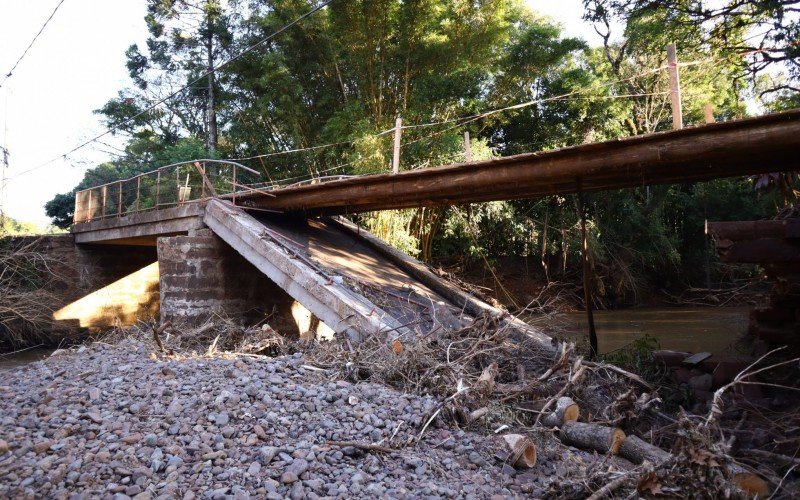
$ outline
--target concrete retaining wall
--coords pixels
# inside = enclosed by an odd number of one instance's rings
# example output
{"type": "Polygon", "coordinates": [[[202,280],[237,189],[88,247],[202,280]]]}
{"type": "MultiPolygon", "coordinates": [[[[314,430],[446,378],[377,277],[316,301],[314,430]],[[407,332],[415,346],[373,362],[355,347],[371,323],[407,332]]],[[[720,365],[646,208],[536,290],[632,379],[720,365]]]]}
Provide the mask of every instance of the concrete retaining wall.
{"type": "Polygon", "coordinates": [[[44,235],[6,238],[2,243],[15,247],[31,244],[34,250],[47,258],[51,271],[59,277],[41,276],[42,285],[47,287],[60,299],[58,303],[42,305],[54,311],[53,318],[63,322],[65,326],[103,328],[119,325],[129,325],[140,319],[146,320],[157,315],[159,301],[157,255],[154,247],[132,246],[76,245],[72,235],[44,235]]]}

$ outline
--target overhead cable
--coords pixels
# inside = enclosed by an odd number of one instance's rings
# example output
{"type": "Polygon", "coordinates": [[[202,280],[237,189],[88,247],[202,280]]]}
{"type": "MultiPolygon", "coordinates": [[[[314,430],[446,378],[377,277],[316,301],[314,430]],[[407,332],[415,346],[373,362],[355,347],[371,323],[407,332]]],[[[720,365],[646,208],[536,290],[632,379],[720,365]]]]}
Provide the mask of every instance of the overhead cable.
{"type": "Polygon", "coordinates": [[[326,0],[309,11],[295,19],[256,43],[248,47],[236,55],[220,63],[190,82],[159,100],[149,107],[130,117],[115,124],[96,136],[86,141],[66,152],[53,158],[48,161],[30,169],[21,172],[14,177],[18,177],[48,165],[91,144],[105,136],[119,129],[139,117],[148,113],[165,102],[204,79],[210,74],[239,59],[256,48],[266,43],[278,35],[289,29],[333,2],[335,0],[326,0]]]}
{"type": "Polygon", "coordinates": [[[37,33],[19,58],[15,63],[11,69],[7,72],[2,82],[0,82],[0,89],[4,85],[6,81],[10,78],[17,67],[24,58],[30,49],[42,33],[61,5],[63,4],[64,0],[60,0],[50,15],[37,33]]]}

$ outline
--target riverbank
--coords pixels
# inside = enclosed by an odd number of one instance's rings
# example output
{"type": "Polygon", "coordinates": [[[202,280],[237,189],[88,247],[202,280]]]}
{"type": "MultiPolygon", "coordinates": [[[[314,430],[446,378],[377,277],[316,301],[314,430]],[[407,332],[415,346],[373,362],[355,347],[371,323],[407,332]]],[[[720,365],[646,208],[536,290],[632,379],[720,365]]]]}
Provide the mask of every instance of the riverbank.
{"type": "Polygon", "coordinates": [[[337,380],[324,370],[310,368],[300,354],[272,358],[231,354],[162,356],[151,343],[128,338],[113,346],[101,343],[57,353],[44,360],[3,372],[0,379],[0,496],[70,498],[79,491],[83,497],[149,498],[346,497],[445,497],[540,496],[567,476],[580,476],[598,457],[576,449],[540,447],[537,470],[518,471],[497,458],[500,442],[493,432],[475,433],[433,424],[416,443],[421,427],[437,402],[431,398],[401,393],[381,385],[337,380]],[[336,440],[378,444],[389,452],[335,445],[336,440]]]}

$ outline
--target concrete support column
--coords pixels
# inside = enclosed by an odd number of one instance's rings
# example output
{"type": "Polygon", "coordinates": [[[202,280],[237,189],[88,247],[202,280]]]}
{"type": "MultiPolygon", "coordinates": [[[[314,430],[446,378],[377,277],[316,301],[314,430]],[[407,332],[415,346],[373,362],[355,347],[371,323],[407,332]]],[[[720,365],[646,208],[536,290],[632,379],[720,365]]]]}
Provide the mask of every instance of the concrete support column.
{"type": "Polygon", "coordinates": [[[202,324],[216,313],[249,323],[254,323],[270,315],[269,324],[278,329],[291,315],[292,299],[282,290],[208,229],[195,229],[186,236],[160,237],[157,244],[159,267],[161,321],[194,325],[202,324]]]}

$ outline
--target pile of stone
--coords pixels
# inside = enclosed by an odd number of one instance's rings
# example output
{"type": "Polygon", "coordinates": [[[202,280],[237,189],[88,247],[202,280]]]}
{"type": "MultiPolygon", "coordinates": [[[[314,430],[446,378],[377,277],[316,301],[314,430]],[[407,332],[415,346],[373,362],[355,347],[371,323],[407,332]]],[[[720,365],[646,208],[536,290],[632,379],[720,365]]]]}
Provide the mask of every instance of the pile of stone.
{"type": "Polygon", "coordinates": [[[0,497],[105,498],[211,498],[426,497],[540,496],[555,481],[584,472],[595,459],[587,453],[565,448],[550,451],[541,448],[536,469],[517,470],[501,458],[502,439],[490,430],[485,435],[432,425],[419,434],[438,403],[431,398],[400,393],[382,385],[334,380],[325,370],[309,365],[299,354],[274,358],[226,354],[210,356],[161,355],[145,342],[128,339],[114,346],[100,343],[69,351],[59,351],[46,360],[0,373],[0,497]]]}

